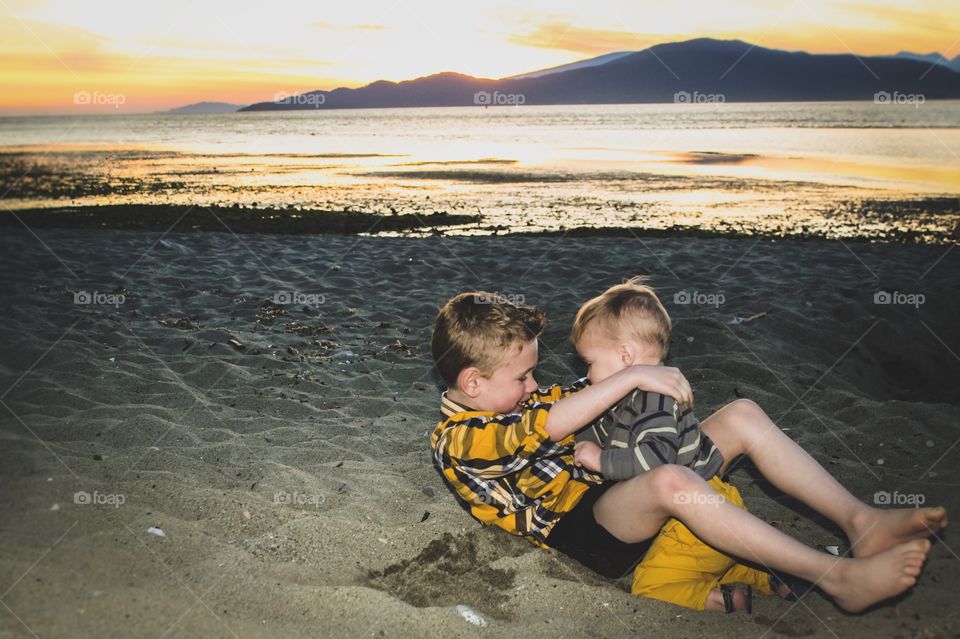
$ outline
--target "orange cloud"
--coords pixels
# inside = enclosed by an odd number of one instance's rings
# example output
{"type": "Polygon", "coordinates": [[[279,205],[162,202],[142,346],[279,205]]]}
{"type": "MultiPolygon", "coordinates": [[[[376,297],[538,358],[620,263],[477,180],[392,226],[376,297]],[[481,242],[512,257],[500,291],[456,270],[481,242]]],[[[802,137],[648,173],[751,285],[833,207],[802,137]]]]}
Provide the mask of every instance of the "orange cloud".
{"type": "Polygon", "coordinates": [[[651,35],[620,30],[596,29],[578,27],[562,21],[554,21],[537,25],[533,32],[511,35],[508,41],[512,44],[537,48],[567,51],[592,56],[623,50],[640,50],[661,42],[685,38],[680,36],[673,38],[661,34],[651,35]]]}
{"type": "Polygon", "coordinates": [[[848,4],[850,11],[861,12],[860,21],[854,19],[842,26],[823,21],[813,10],[803,10],[803,5],[792,13],[786,24],[748,30],[715,30],[671,35],[634,32],[627,30],[583,28],[558,20],[540,23],[530,32],[509,36],[508,43],[547,50],[567,51],[587,56],[594,56],[620,50],[640,50],[659,43],[679,41],[700,37],[723,39],[737,39],[768,48],[805,51],[813,53],[854,53],[862,56],[891,54],[904,50],[926,53],[938,51],[951,57],[960,52],[960,44],[955,30],[940,17],[908,9],[891,9],[848,4]]]}
{"type": "Polygon", "coordinates": [[[173,36],[166,40],[142,38],[137,41],[147,49],[143,52],[112,50],[110,38],[80,29],[7,15],[0,17],[0,85],[2,89],[1,113],[77,113],[150,111],[171,108],[202,100],[219,101],[244,104],[272,100],[277,92],[295,93],[329,87],[354,86],[358,83],[316,72],[317,67],[330,66],[328,61],[298,56],[296,48],[283,51],[252,50],[242,45],[213,45],[204,41],[173,36]],[[78,93],[113,97],[101,103],[77,104],[73,96],[78,93]]]}
{"type": "MultiPolygon", "coordinates": [[[[946,19],[945,12],[937,12],[887,5],[874,5],[862,3],[845,3],[840,6],[856,14],[867,17],[877,24],[877,29],[886,32],[891,39],[898,38],[904,32],[923,33],[935,41],[942,41],[946,35],[954,42],[957,38],[956,20],[946,19]]],[[[956,13],[956,5],[951,12],[956,13]]]]}
{"type": "MultiPolygon", "coordinates": [[[[281,64],[265,69],[260,60],[248,58],[235,60],[226,68],[221,61],[171,56],[138,57],[118,54],[95,54],[88,58],[67,55],[57,58],[39,53],[27,56],[0,53],[0,81],[4,88],[0,113],[77,113],[150,111],[171,108],[202,100],[248,104],[255,102],[273,100],[278,92],[299,93],[323,87],[352,86],[357,84],[338,78],[295,72],[281,64]],[[74,103],[74,94],[80,92],[108,96],[122,96],[119,109],[115,108],[116,100],[112,99],[99,103],[80,104],[74,103]],[[64,66],[78,62],[80,66],[68,68],[64,66]]],[[[284,62],[299,65],[311,64],[309,60],[293,60],[284,62]]]]}

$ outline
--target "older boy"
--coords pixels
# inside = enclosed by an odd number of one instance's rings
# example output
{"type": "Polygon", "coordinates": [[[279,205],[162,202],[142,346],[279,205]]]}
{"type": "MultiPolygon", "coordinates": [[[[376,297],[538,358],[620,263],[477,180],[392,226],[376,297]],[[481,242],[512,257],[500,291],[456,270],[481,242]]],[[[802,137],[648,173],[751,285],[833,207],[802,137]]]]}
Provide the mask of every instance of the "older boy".
{"type": "MultiPolygon", "coordinates": [[[[692,405],[692,392],[679,370],[632,363],[601,381],[572,393],[556,387],[537,394],[533,373],[537,363],[537,338],[545,322],[541,311],[512,304],[493,294],[479,292],[456,295],[442,308],[435,323],[432,347],[435,363],[448,388],[443,401],[443,418],[431,436],[435,465],[464,508],[481,523],[496,525],[541,546],[549,546],[571,555],[583,547],[584,535],[615,569],[625,563],[624,555],[640,551],[671,516],[681,520],[702,540],[728,554],[747,558],[816,583],[843,608],[856,612],[913,587],[931,543],[925,537],[945,524],[945,512],[921,512],[921,516],[872,517],[871,531],[879,525],[883,533],[872,535],[871,555],[849,560],[815,551],[728,503],[709,504],[717,495],[699,476],[684,467],[668,464],[611,486],[579,471],[573,463],[571,436],[636,387],[670,396],[682,404],[692,405]]],[[[797,462],[798,452],[777,446],[778,463],[797,462]]],[[[867,520],[867,506],[850,497],[867,520]]],[[[863,525],[860,519],[849,523],[854,530],[863,525]]],[[[832,498],[843,497],[838,483],[832,498]]],[[[792,494],[808,498],[801,489],[792,494]]],[[[805,466],[797,471],[815,471],[805,466]]]]}

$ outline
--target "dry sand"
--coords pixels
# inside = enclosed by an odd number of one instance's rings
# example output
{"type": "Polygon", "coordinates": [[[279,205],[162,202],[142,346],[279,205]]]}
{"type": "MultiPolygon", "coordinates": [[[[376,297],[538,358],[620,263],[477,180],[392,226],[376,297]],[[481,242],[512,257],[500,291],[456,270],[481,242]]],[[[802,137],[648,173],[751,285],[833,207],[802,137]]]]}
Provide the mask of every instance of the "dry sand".
{"type": "MultiPolygon", "coordinates": [[[[954,637],[960,631],[958,545],[949,533],[934,548],[918,588],[898,602],[856,617],[843,613],[818,594],[797,605],[760,597],[751,616],[700,613],[630,596],[627,583],[606,581],[567,559],[476,524],[454,503],[431,464],[427,436],[438,418],[436,382],[430,371],[429,326],[439,304],[460,290],[483,287],[544,307],[552,318],[543,339],[540,382],[571,381],[580,371],[565,335],[579,302],[627,276],[650,272],[676,322],[671,359],[692,380],[700,418],[739,395],[752,398],[859,497],[871,501],[878,490],[947,505],[957,517],[960,435],[958,254],[949,246],[683,238],[374,238],[59,230],[5,231],[0,240],[3,300],[0,426],[0,637],[296,637],[789,636],[954,637]],[[874,304],[878,289],[926,296],[921,306],[874,304]],[[678,291],[708,295],[724,295],[721,305],[675,303],[678,291]],[[487,627],[473,626],[455,606],[466,605],[487,619],[487,627]],[[274,304],[277,292],[305,294],[296,305],[274,304]],[[769,315],[735,326],[729,319],[765,311],[769,315]],[[95,303],[74,303],[86,292],[95,303]]],[[[755,513],[814,546],[843,544],[837,530],[784,498],[743,465],[731,477],[755,513]]]]}

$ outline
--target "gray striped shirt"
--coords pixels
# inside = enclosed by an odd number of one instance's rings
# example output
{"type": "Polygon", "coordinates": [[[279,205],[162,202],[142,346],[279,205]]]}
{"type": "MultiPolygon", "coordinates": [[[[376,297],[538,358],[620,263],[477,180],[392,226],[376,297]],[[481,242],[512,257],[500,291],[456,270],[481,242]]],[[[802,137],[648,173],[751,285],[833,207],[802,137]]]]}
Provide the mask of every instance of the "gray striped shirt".
{"type": "Polygon", "coordinates": [[[676,464],[689,468],[705,479],[710,479],[718,472],[723,463],[722,453],[702,430],[691,408],[679,408],[673,399],[656,393],[635,390],[591,424],[575,434],[577,441],[590,441],[601,447],[601,473],[606,480],[627,479],[665,464],[676,464]]]}

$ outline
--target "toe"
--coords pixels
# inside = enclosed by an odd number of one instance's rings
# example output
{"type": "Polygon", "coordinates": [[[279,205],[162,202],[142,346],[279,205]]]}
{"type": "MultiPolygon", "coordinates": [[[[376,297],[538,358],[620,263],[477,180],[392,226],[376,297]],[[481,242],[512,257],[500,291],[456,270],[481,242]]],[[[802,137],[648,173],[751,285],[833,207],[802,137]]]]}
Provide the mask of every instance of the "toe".
{"type": "Polygon", "coordinates": [[[923,539],[917,539],[907,542],[906,542],[899,547],[901,550],[904,557],[910,556],[916,554],[921,554],[926,552],[923,539]]]}

